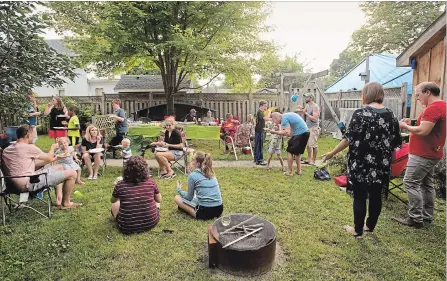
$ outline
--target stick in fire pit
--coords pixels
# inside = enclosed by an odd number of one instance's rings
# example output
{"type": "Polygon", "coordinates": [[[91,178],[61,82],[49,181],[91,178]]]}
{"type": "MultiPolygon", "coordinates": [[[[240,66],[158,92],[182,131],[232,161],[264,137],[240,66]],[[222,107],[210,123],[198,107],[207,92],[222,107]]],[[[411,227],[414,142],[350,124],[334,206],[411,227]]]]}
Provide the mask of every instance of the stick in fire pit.
{"type": "Polygon", "coordinates": [[[253,216],[246,220],[238,224],[237,225],[230,228],[219,234],[224,234],[232,230],[237,228],[251,220],[257,216],[255,215],[253,215],[253,216]]]}
{"type": "Polygon", "coordinates": [[[261,227],[257,229],[237,239],[231,242],[230,242],[221,248],[225,248],[228,247],[241,240],[259,231],[263,229],[263,227],[261,227]]]}

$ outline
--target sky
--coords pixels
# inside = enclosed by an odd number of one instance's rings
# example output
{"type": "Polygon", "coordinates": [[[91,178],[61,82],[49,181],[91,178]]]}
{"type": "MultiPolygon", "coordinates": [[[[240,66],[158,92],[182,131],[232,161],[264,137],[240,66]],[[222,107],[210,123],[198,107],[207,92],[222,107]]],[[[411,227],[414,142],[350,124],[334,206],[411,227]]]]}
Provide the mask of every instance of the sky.
{"type": "MultiPolygon", "coordinates": [[[[317,72],[323,70],[328,69],[333,59],[337,58],[339,53],[349,44],[351,34],[363,24],[365,23],[365,15],[358,6],[360,2],[271,2],[272,8],[272,12],[268,18],[266,23],[274,27],[274,31],[263,35],[263,39],[269,39],[273,40],[282,47],[279,53],[281,56],[299,54],[299,59],[307,65],[306,70],[317,72]]],[[[60,38],[52,31],[48,31],[45,36],[48,39],[53,39],[60,38]]]]}
{"type": "Polygon", "coordinates": [[[365,23],[365,15],[358,6],[360,2],[273,2],[272,12],[267,20],[267,24],[275,27],[275,31],[264,35],[264,39],[273,39],[278,44],[284,46],[280,51],[281,56],[299,54],[300,60],[308,64],[307,69],[317,72],[323,70],[328,69],[330,64],[349,43],[351,34],[363,24],[365,23]]]}

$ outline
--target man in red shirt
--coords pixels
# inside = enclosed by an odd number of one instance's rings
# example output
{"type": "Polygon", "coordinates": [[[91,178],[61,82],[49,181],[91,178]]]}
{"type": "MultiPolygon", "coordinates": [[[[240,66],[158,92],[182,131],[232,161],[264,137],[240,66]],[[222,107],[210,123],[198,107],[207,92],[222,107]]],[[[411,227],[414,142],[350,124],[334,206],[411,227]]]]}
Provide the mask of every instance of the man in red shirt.
{"type": "Polygon", "coordinates": [[[426,108],[419,117],[415,126],[410,126],[410,119],[405,119],[400,122],[400,128],[410,131],[409,153],[410,153],[404,180],[408,195],[409,203],[408,217],[404,218],[397,218],[393,217],[393,220],[405,225],[418,228],[422,227],[426,223],[431,223],[433,219],[434,209],[434,200],[435,192],[433,184],[433,175],[435,166],[443,156],[444,145],[446,140],[446,103],[440,98],[440,89],[434,82],[425,82],[420,84],[416,88],[416,97],[426,108]]]}

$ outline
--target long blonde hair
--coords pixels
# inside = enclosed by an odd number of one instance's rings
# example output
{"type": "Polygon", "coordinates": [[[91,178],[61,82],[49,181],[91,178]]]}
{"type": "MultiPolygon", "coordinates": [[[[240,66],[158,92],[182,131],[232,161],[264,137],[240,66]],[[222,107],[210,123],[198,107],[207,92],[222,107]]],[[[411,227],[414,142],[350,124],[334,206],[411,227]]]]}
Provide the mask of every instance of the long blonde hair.
{"type": "Polygon", "coordinates": [[[96,128],[98,131],[97,140],[100,141],[102,137],[100,132],[98,128],[94,125],[89,125],[86,130],[85,137],[86,140],[90,142],[92,137],[90,133],[90,131],[92,128],[96,128]]]}
{"type": "Polygon", "coordinates": [[[211,179],[214,175],[214,173],[212,165],[212,159],[211,154],[198,151],[195,154],[194,159],[203,174],[209,179],[211,179]]]}
{"type": "Polygon", "coordinates": [[[57,101],[57,105],[54,107],[57,109],[64,109],[65,107],[65,106],[61,98],[62,97],[57,96],[53,96],[53,98],[57,101]]]}

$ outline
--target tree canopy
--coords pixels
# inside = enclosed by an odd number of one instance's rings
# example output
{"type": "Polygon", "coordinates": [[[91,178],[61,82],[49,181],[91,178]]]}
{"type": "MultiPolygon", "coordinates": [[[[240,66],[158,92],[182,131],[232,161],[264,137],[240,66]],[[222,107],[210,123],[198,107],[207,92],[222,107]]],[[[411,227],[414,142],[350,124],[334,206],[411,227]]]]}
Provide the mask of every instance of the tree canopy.
{"type": "Polygon", "coordinates": [[[66,82],[64,78],[73,79],[75,76],[75,66],[67,55],[59,54],[46,43],[41,36],[48,25],[46,18],[34,12],[37,2],[20,2],[0,2],[0,89],[14,91],[25,91],[35,87],[44,85],[53,86],[59,86],[66,82]]]}
{"type": "Polygon", "coordinates": [[[5,123],[4,125],[11,125],[16,122],[14,117],[20,116],[21,112],[25,113],[28,110],[29,102],[26,96],[26,92],[35,87],[47,85],[47,86],[58,87],[67,81],[64,79],[73,79],[75,76],[75,70],[76,66],[71,59],[67,56],[59,54],[46,43],[41,36],[44,30],[49,26],[47,19],[34,11],[39,2],[12,2],[6,1],[0,3],[0,115],[5,123]]]}
{"type": "Polygon", "coordinates": [[[263,24],[269,12],[269,5],[262,2],[169,2],[165,2],[52,2],[48,4],[53,11],[54,26],[59,31],[70,31],[75,35],[68,39],[72,48],[81,55],[80,60],[84,66],[92,65],[95,72],[102,74],[129,72],[134,68],[142,68],[148,70],[156,68],[160,69],[168,105],[168,113],[173,114],[173,95],[179,91],[182,80],[190,78],[216,77],[220,74],[231,74],[238,70],[241,77],[250,71],[250,64],[265,53],[274,51],[273,43],[258,38],[260,34],[269,28],[263,24]]]}
{"type": "Polygon", "coordinates": [[[427,28],[438,18],[445,9],[445,2],[436,1],[436,2],[423,1],[419,2],[403,1],[398,2],[392,1],[386,2],[362,2],[360,6],[367,18],[367,22],[352,34],[351,40],[347,48],[340,54],[338,58],[333,60],[330,68],[331,76],[336,80],[361,61],[365,57],[370,54],[377,53],[388,53],[399,54],[407,47],[427,28]]]}

